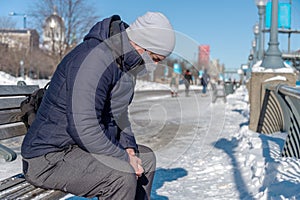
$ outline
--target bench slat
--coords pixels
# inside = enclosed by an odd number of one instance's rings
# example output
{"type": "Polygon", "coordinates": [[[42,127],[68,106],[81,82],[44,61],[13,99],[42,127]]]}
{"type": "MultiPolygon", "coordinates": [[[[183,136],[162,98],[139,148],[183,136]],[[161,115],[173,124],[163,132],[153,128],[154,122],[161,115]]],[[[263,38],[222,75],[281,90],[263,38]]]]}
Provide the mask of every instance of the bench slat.
{"type": "Polygon", "coordinates": [[[0,97],[0,110],[5,110],[10,109],[19,108],[22,101],[26,99],[26,97],[22,97],[20,98],[4,98],[6,99],[2,98],[2,100],[0,97]]]}
{"type": "Polygon", "coordinates": [[[0,97],[3,96],[26,96],[32,93],[37,89],[40,87],[37,85],[27,85],[23,86],[11,85],[0,85],[0,97]]]}
{"type": "Polygon", "coordinates": [[[20,109],[16,109],[12,110],[4,110],[6,111],[0,110],[0,125],[6,124],[10,123],[21,122],[21,113],[20,109]]]}
{"type": "MultiPolygon", "coordinates": [[[[4,191],[0,192],[0,199],[4,199],[4,196],[5,197],[6,197],[22,189],[23,188],[30,186],[30,183],[29,183],[24,180],[19,183],[11,187],[6,189],[7,190],[2,190],[4,191]]],[[[5,198],[6,199],[7,199],[9,198],[5,198]]]]}
{"type": "Polygon", "coordinates": [[[49,200],[58,199],[59,199],[67,195],[67,193],[57,190],[47,190],[40,188],[35,187],[26,181],[23,174],[19,174],[1,181],[0,182],[0,199],[31,199],[37,197],[37,199],[49,200]]]}
{"type": "MultiPolygon", "coordinates": [[[[37,195],[36,193],[32,194],[34,192],[36,191],[33,191],[28,194],[23,195],[25,196],[29,196],[30,198],[28,199],[32,199],[32,196],[36,196],[38,200],[39,199],[46,200],[61,199],[61,198],[66,196],[67,194],[67,193],[57,190],[46,190],[42,189],[41,193],[37,195]]],[[[21,196],[20,199],[23,199],[21,196]]]]}
{"type": "Polygon", "coordinates": [[[27,193],[34,191],[37,188],[35,187],[26,181],[23,174],[19,174],[15,176],[7,179],[3,181],[4,183],[2,186],[0,194],[0,199],[3,199],[5,196],[5,199],[19,199],[19,197],[24,195],[27,193]]]}
{"type": "Polygon", "coordinates": [[[35,190],[36,187],[32,185],[29,184],[27,187],[19,188],[21,189],[10,194],[5,196],[6,199],[18,199],[18,197],[27,193],[31,191],[35,190]]]}
{"type": "Polygon", "coordinates": [[[0,192],[2,192],[8,188],[12,187],[13,186],[21,183],[25,181],[24,176],[23,174],[17,174],[17,175],[10,177],[0,181],[0,192]]]}
{"type": "Polygon", "coordinates": [[[20,199],[16,197],[23,195],[24,194],[26,194],[26,192],[29,192],[35,189],[33,188],[36,188],[29,183],[24,180],[24,182],[22,182],[10,188],[9,187],[6,191],[5,190],[1,196],[1,198],[6,199],[20,199]]]}
{"type": "Polygon", "coordinates": [[[4,125],[3,124],[0,128],[0,140],[7,139],[19,136],[25,135],[27,132],[26,126],[25,126],[23,122],[19,122],[17,123],[10,124],[4,125]]]}
{"type": "MultiPolygon", "coordinates": [[[[47,190],[40,188],[38,188],[34,187],[34,189],[19,196],[18,195],[18,199],[27,200],[31,200],[36,197],[37,197],[41,194],[45,193],[47,190]]],[[[40,199],[42,198],[37,198],[40,199]]]]}
{"type": "Polygon", "coordinates": [[[19,183],[12,186],[1,192],[0,193],[0,199],[4,199],[4,197],[10,196],[10,195],[15,193],[16,192],[20,191],[20,190],[29,186],[30,186],[30,183],[26,182],[25,179],[24,180],[20,180],[20,182],[19,183]]]}

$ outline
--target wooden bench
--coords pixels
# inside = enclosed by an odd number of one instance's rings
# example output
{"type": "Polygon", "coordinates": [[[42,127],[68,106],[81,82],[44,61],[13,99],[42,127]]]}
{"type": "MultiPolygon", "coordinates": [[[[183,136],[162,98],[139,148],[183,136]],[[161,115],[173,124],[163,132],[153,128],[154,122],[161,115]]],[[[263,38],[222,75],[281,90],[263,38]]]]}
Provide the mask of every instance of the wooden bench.
{"type": "MultiPolygon", "coordinates": [[[[34,91],[39,88],[37,85],[27,85],[23,84],[13,85],[0,85],[0,142],[2,143],[7,140],[12,138],[24,136],[27,131],[25,126],[21,119],[20,103],[28,96],[34,91]]],[[[0,199],[52,199],[59,199],[62,197],[66,196],[66,193],[60,191],[54,190],[47,190],[33,186],[25,180],[24,175],[21,173],[0,181],[0,199]]],[[[17,158],[17,154],[14,150],[0,143],[0,153],[7,162],[12,162],[17,158]]]]}
{"type": "Polygon", "coordinates": [[[218,85],[215,83],[210,83],[212,91],[212,103],[215,103],[218,97],[219,98],[223,98],[223,101],[226,102],[226,94],[225,89],[223,85],[218,85]]]}

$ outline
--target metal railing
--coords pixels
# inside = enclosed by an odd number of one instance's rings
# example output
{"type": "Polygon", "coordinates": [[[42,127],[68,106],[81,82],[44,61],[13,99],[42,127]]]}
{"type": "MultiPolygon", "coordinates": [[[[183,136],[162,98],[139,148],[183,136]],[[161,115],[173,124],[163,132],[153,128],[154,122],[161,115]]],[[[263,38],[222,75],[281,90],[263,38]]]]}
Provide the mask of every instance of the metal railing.
{"type": "Polygon", "coordinates": [[[279,85],[278,88],[278,92],[282,95],[288,96],[296,98],[300,100],[300,88],[288,86],[286,85],[279,85]]]}
{"type": "Polygon", "coordinates": [[[282,156],[287,157],[293,157],[300,158],[300,88],[280,84],[273,88],[267,88],[265,93],[264,100],[261,111],[260,118],[257,130],[259,132],[269,134],[273,132],[279,131],[283,131],[287,132],[287,136],[285,142],[282,152],[282,156]]]}

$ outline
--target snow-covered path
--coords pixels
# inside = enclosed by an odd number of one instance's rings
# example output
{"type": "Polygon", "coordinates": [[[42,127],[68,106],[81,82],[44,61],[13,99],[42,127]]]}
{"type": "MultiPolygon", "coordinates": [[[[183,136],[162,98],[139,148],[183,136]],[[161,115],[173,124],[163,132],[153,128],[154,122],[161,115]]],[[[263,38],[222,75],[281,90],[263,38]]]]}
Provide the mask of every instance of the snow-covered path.
{"type": "MultiPolygon", "coordinates": [[[[200,117],[202,128],[194,130],[195,136],[192,143],[183,154],[180,154],[179,158],[172,162],[174,155],[168,152],[161,160],[161,156],[158,152],[158,167],[153,190],[153,199],[198,199],[261,199],[265,200],[270,199],[299,199],[300,182],[300,164],[298,160],[293,158],[281,158],[280,153],[287,133],[276,133],[272,135],[265,135],[253,132],[248,129],[249,112],[249,106],[247,100],[247,93],[245,88],[241,88],[234,94],[227,97],[228,103],[224,104],[220,102],[205,107],[207,111],[211,113],[210,117],[202,113],[200,117]]],[[[189,133],[186,137],[182,136],[181,140],[190,140],[189,133]]],[[[190,116],[196,112],[190,112],[190,116]]],[[[173,150],[175,154],[179,152],[177,148],[177,152],[173,150]]]]}
{"type": "MultiPolygon", "coordinates": [[[[247,123],[247,116],[243,116],[242,110],[248,105],[243,101],[235,103],[235,99],[229,99],[229,104],[225,104],[219,99],[216,104],[211,104],[211,100],[209,96],[201,98],[200,94],[194,94],[190,97],[179,97],[180,103],[183,109],[180,113],[181,124],[185,125],[189,124],[189,129],[182,130],[178,129],[177,136],[168,143],[167,147],[161,149],[156,152],[158,159],[158,168],[153,190],[153,199],[191,199],[240,199],[240,191],[246,190],[242,185],[243,181],[239,172],[237,164],[233,157],[228,153],[233,153],[234,147],[230,150],[227,144],[225,149],[222,143],[227,142],[226,138],[230,138],[231,133],[238,132],[240,128],[240,124],[247,123]],[[237,106],[235,110],[227,110],[229,105],[237,106]],[[235,187],[238,180],[239,188],[235,187]]],[[[168,105],[172,104],[172,100],[167,99],[168,105]]],[[[166,106],[161,102],[160,105],[166,106]]],[[[172,116],[174,119],[174,112],[172,116]]]]}

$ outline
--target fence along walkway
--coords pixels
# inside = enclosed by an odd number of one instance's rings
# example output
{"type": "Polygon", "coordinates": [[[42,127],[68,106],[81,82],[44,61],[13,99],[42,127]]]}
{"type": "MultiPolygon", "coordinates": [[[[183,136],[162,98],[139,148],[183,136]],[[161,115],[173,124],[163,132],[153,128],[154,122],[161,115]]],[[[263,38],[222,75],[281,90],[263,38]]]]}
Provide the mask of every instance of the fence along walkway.
{"type": "Polygon", "coordinates": [[[257,131],[262,133],[269,134],[273,133],[277,131],[285,131],[288,133],[282,152],[282,156],[287,157],[291,157],[300,158],[300,88],[283,85],[278,84],[275,88],[267,88],[266,90],[258,124],[257,131]]]}

